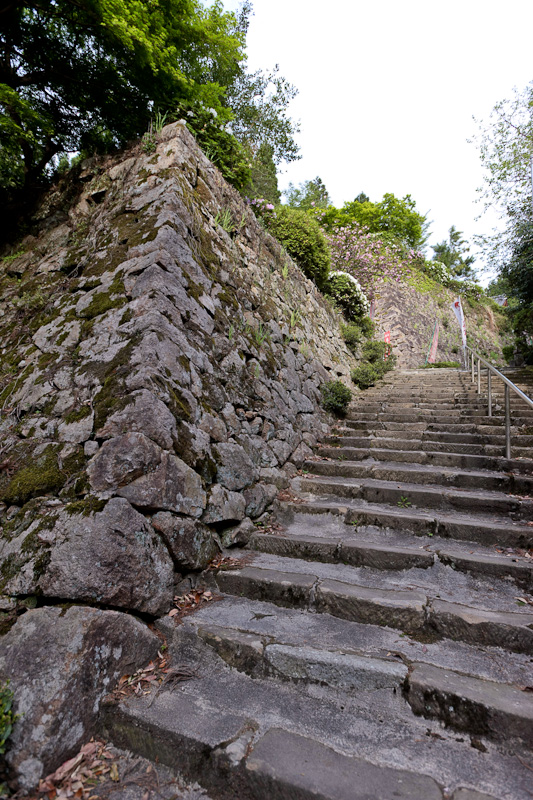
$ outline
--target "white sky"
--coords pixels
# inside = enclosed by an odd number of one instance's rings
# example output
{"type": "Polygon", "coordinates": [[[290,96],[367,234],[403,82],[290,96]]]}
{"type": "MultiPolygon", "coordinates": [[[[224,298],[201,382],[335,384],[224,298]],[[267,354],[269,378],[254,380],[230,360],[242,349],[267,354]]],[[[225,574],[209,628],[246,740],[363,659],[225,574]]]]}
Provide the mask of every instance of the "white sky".
{"type": "MultiPolygon", "coordinates": [[[[430,212],[430,245],[445,239],[452,223],[468,237],[491,232],[496,218],[485,217],[476,222],[482,206],[475,203],[482,174],[477,147],[465,141],[478,131],[472,117],[487,119],[495,103],[510,96],[514,85],[521,89],[533,79],[533,3],[529,0],[448,0],[444,4],[429,0],[334,0],[319,3],[312,0],[253,0],[254,11],[248,36],[248,61],[250,70],[267,69],[279,62],[281,74],[300,90],[292,104],[290,116],[301,121],[301,160],[286,166],[279,180],[280,187],[321,176],[336,207],[364,192],[375,202],[387,191],[401,197],[411,193],[420,213],[430,212]]],[[[238,9],[240,0],[223,0],[226,10],[238,9]]]]}

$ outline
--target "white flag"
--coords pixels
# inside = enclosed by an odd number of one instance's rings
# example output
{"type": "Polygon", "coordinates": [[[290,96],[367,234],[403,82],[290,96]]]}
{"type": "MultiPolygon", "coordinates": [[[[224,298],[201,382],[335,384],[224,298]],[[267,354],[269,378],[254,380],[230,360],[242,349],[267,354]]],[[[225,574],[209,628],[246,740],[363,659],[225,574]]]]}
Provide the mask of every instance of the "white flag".
{"type": "Polygon", "coordinates": [[[458,298],[452,303],[452,308],[455,314],[459,324],[461,330],[462,338],[463,348],[466,348],[467,341],[466,340],[466,330],[464,316],[460,298],[458,298]]]}

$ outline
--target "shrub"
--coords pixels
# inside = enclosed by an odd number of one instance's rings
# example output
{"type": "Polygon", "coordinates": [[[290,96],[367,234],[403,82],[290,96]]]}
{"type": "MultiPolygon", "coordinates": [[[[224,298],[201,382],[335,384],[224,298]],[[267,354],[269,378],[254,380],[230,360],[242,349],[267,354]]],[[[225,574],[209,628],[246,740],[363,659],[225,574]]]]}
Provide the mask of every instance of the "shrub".
{"type": "Polygon", "coordinates": [[[308,278],[315,282],[318,287],[322,288],[328,275],[330,263],[330,252],[326,238],[316,220],[311,217],[303,211],[286,206],[278,206],[276,210],[276,216],[267,221],[268,230],[277,238],[308,278]]]}
{"type": "Polygon", "coordinates": [[[390,343],[382,341],[371,340],[364,345],[362,352],[363,358],[375,366],[381,363],[385,364],[386,366],[385,372],[390,371],[394,366],[396,362],[396,356],[392,356],[392,347],[390,343]]]}
{"type": "Polygon", "coordinates": [[[321,385],[322,399],[322,405],[324,409],[333,413],[339,416],[345,415],[349,403],[352,397],[352,393],[350,389],[343,384],[339,379],[335,381],[329,381],[321,385]]]}
{"type": "Polygon", "coordinates": [[[13,693],[9,686],[9,681],[0,685],[0,755],[6,753],[7,741],[11,733],[13,724],[16,718],[16,716],[12,710],[13,693]]]}
{"type": "Polygon", "coordinates": [[[513,358],[515,348],[514,345],[507,345],[502,347],[502,352],[503,356],[507,362],[510,362],[513,358]]]}
{"type": "Polygon", "coordinates": [[[366,362],[353,369],[351,373],[352,381],[361,389],[365,389],[375,384],[375,383],[381,376],[377,373],[372,364],[366,362]]]}
{"type": "Polygon", "coordinates": [[[438,362],[430,363],[429,362],[423,365],[423,368],[457,368],[457,369],[461,367],[460,363],[456,361],[442,361],[438,362]]]}
{"type": "Polygon", "coordinates": [[[324,285],[325,290],[335,301],[342,309],[348,320],[357,320],[362,318],[369,310],[370,304],[359,283],[353,276],[346,272],[342,271],[332,271],[329,275],[324,285]]]}
{"type": "Polygon", "coordinates": [[[361,327],[355,323],[349,323],[347,324],[342,324],[341,327],[342,334],[344,341],[351,352],[355,354],[357,350],[357,346],[363,337],[363,331],[361,327]]]}

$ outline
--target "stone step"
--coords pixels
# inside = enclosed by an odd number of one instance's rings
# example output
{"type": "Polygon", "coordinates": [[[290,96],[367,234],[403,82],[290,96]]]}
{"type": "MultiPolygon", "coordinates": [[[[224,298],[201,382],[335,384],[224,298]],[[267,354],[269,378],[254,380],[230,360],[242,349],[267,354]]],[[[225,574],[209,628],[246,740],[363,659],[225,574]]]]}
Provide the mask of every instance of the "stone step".
{"type": "MultiPolygon", "coordinates": [[[[403,427],[395,429],[389,427],[383,428],[375,426],[362,435],[378,439],[398,439],[403,440],[409,434],[413,441],[420,442],[432,441],[440,443],[494,445],[500,448],[505,448],[505,435],[500,429],[498,433],[483,432],[445,431],[436,430],[432,427],[423,430],[403,427]]],[[[512,443],[513,449],[520,448],[530,448],[533,452],[533,436],[526,435],[518,428],[512,437],[512,443]]],[[[349,427],[344,428],[337,428],[334,434],[324,440],[331,442],[341,442],[354,437],[354,431],[349,427]]]]}
{"type": "Polygon", "coordinates": [[[431,543],[420,545],[420,539],[413,535],[391,531],[384,535],[383,531],[372,526],[358,527],[355,535],[352,528],[334,518],[327,521],[317,519],[316,515],[299,514],[283,533],[257,533],[252,536],[248,546],[253,550],[280,556],[327,563],[338,563],[377,570],[405,570],[413,568],[429,569],[439,562],[456,570],[479,576],[510,579],[527,592],[533,590],[533,561],[524,554],[485,547],[477,543],[465,542],[454,543],[440,537],[431,537],[431,543]]]}
{"type": "Polygon", "coordinates": [[[444,486],[426,484],[422,488],[419,484],[387,480],[332,477],[310,477],[304,476],[293,481],[293,489],[298,493],[334,496],[339,498],[360,499],[370,503],[377,503],[406,508],[412,507],[463,511],[474,513],[510,514],[513,519],[533,520],[533,500],[523,500],[511,497],[501,492],[482,490],[475,491],[444,486]]]}
{"type": "MultiPolygon", "coordinates": [[[[377,431],[381,430],[398,431],[426,431],[461,434],[475,434],[504,436],[504,423],[502,419],[500,424],[451,422],[437,423],[429,420],[391,421],[374,419],[368,420],[347,420],[341,425],[334,428],[335,433],[347,432],[351,430],[377,431]]],[[[511,436],[524,435],[524,430],[528,430],[528,426],[511,426],[511,436]]]]}
{"type": "Polygon", "coordinates": [[[416,638],[433,640],[447,638],[470,644],[496,647],[533,656],[533,613],[518,607],[514,587],[503,581],[486,581],[457,574],[453,569],[439,565],[429,569],[413,569],[394,574],[337,564],[322,563],[258,553],[254,557],[253,566],[219,572],[216,578],[219,589],[223,592],[288,607],[329,614],[347,620],[396,628],[416,638]],[[441,582],[434,586],[435,577],[441,582]]]}
{"type": "Polygon", "coordinates": [[[308,460],[303,464],[303,472],[332,477],[366,478],[422,484],[439,484],[447,487],[454,486],[469,489],[480,489],[501,491],[521,496],[528,495],[533,496],[533,477],[517,475],[510,472],[500,472],[488,470],[470,470],[430,465],[390,462],[376,462],[372,457],[359,461],[308,460]]]}
{"type": "MultiPolygon", "coordinates": [[[[344,421],[349,427],[350,422],[388,422],[415,423],[426,422],[446,426],[451,424],[488,425],[495,427],[505,426],[505,416],[498,414],[488,417],[485,410],[478,414],[452,413],[438,413],[427,410],[415,409],[410,412],[385,412],[378,410],[371,412],[360,411],[354,409],[349,411],[344,421]]],[[[512,428],[531,428],[531,421],[525,417],[512,416],[512,428]]]]}
{"type": "Polygon", "coordinates": [[[320,643],[309,644],[277,643],[254,634],[210,624],[198,628],[198,635],[216,651],[225,662],[255,678],[273,678],[294,683],[317,684],[334,688],[351,695],[369,689],[393,688],[403,692],[414,713],[432,719],[440,719],[450,728],[497,739],[518,738],[528,747],[533,748],[533,697],[522,688],[498,681],[491,681],[429,664],[411,662],[408,667],[393,656],[379,657],[358,654],[350,647],[348,652],[327,649],[320,643]]]}
{"type": "MultiPolygon", "coordinates": [[[[459,453],[468,453],[476,455],[482,455],[503,456],[505,451],[505,440],[502,436],[499,443],[477,443],[474,436],[470,436],[466,434],[454,438],[453,433],[449,436],[422,432],[412,432],[410,437],[406,439],[406,432],[384,431],[375,431],[371,434],[356,436],[350,435],[325,437],[324,442],[328,444],[357,448],[399,449],[410,451],[418,450],[425,451],[459,453]]],[[[512,445],[513,458],[526,458],[533,459],[533,447],[521,446],[521,437],[516,437],[512,445]]]]}
{"type": "Polygon", "coordinates": [[[364,626],[321,614],[311,614],[239,598],[224,597],[178,623],[168,618],[158,623],[177,668],[192,674],[192,679],[166,685],[146,696],[129,698],[116,707],[105,707],[101,732],[116,744],[164,763],[202,784],[214,800],[481,800],[523,800],[530,782],[529,753],[521,736],[520,719],[526,717],[525,707],[515,714],[513,693],[507,695],[503,684],[525,685],[525,657],[492,649],[486,651],[449,641],[425,645],[375,625],[364,626]],[[452,722],[460,729],[445,728],[439,718],[428,719],[413,713],[405,683],[418,667],[412,698],[416,702],[426,666],[438,669],[431,679],[439,694],[453,695],[449,677],[446,686],[438,670],[449,672],[458,661],[474,670],[452,722]],[[474,742],[463,732],[468,715],[465,709],[479,679],[500,681],[501,699],[472,697],[492,723],[474,742]],[[513,727],[512,750],[497,727],[495,715],[513,727]]]}
{"type": "Polygon", "coordinates": [[[462,513],[457,511],[451,512],[413,508],[394,507],[386,504],[375,503],[346,499],[302,499],[298,498],[297,502],[280,504],[280,512],[287,523],[292,521],[294,513],[335,514],[344,519],[345,523],[354,527],[365,526],[372,526],[411,533],[415,535],[431,537],[435,535],[445,538],[479,543],[485,546],[493,546],[529,549],[533,546],[533,527],[522,521],[514,521],[502,516],[462,513]]]}
{"type": "MultiPolygon", "coordinates": [[[[371,457],[380,461],[389,461],[413,463],[420,465],[432,464],[437,466],[456,467],[462,469],[476,469],[499,470],[506,472],[516,472],[531,475],[533,471],[533,464],[531,459],[507,459],[490,455],[464,454],[441,451],[420,450],[418,451],[383,449],[371,447],[371,457]]],[[[369,447],[336,447],[320,446],[317,451],[320,456],[341,461],[346,460],[353,461],[367,459],[369,455],[369,447]]]]}

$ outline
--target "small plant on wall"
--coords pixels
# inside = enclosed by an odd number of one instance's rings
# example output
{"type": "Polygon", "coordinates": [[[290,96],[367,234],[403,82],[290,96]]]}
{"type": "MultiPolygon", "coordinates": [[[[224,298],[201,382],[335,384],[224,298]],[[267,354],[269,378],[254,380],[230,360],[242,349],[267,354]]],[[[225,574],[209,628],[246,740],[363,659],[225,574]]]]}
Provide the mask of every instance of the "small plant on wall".
{"type": "Polygon", "coordinates": [[[324,409],[338,416],[344,416],[352,397],[352,393],[350,389],[343,384],[339,379],[335,381],[329,381],[321,385],[322,401],[322,405],[324,409]]]}

